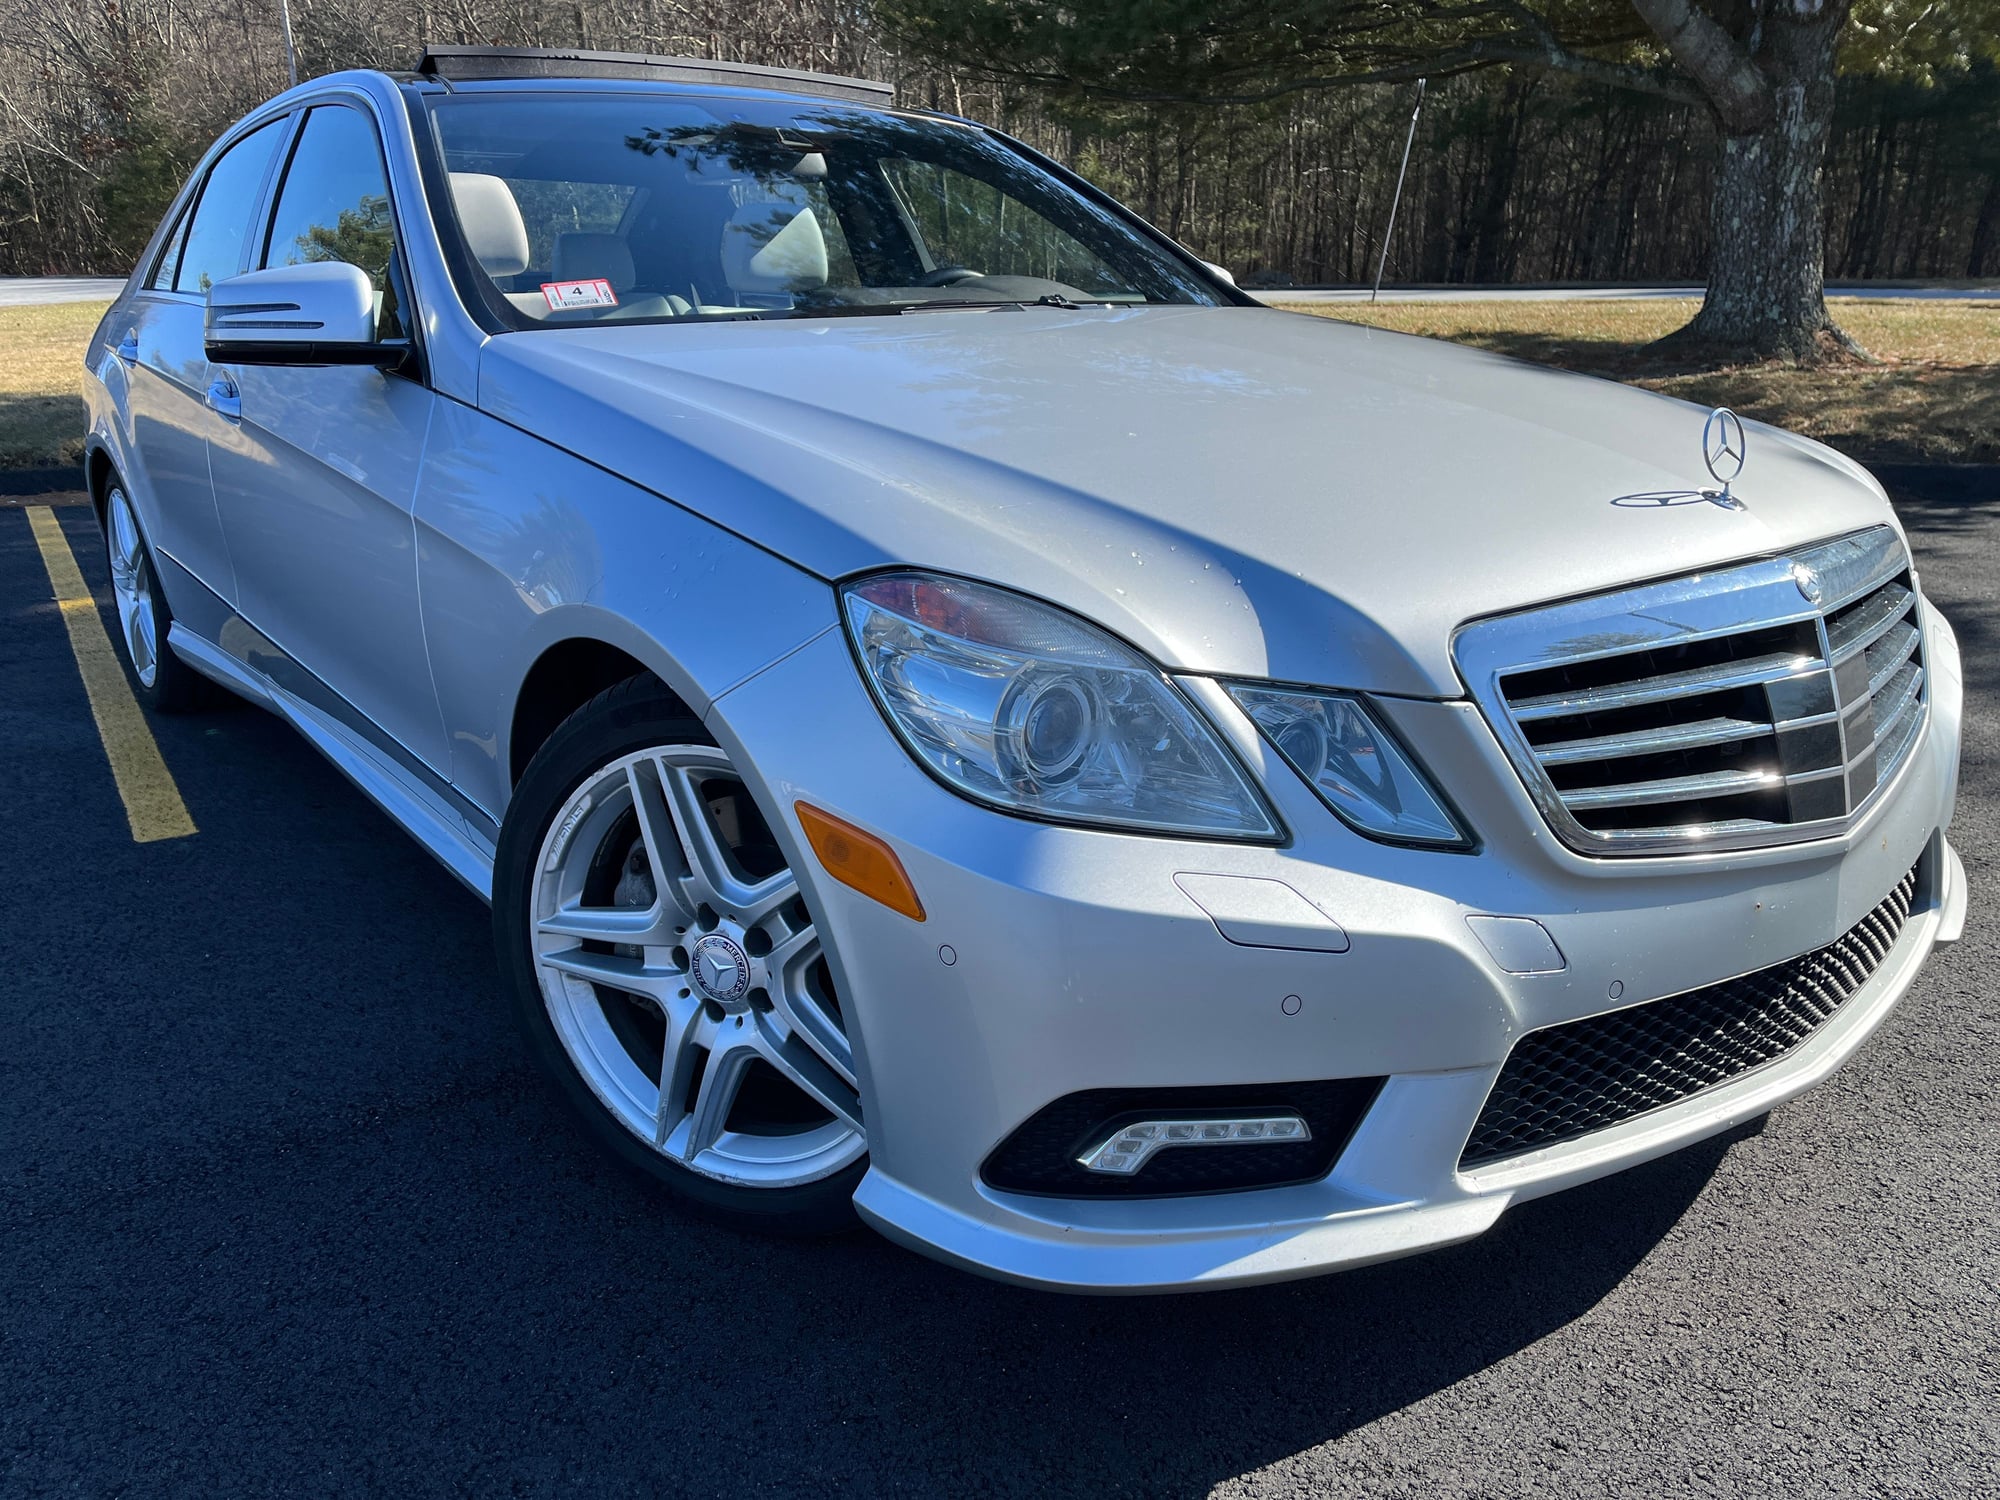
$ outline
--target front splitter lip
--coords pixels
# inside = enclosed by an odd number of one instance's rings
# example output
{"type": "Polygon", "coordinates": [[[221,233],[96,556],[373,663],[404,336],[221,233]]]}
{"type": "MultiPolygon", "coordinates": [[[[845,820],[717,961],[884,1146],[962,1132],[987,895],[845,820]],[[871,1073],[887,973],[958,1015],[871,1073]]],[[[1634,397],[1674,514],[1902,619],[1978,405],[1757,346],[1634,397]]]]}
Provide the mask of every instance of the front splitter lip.
{"type": "MultiPolygon", "coordinates": [[[[978,1274],[1038,1289],[1083,1294],[1137,1294],[1211,1290],[1257,1285],[1349,1269],[1470,1240],[1491,1227],[1509,1206],[1639,1165],[1752,1119],[1824,1080],[1850,1058],[1905,994],[1940,936],[1962,918],[1964,883],[1948,845],[1939,841],[1948,875],[1932,907],[1913,915],[1895,955],[1824,1027],[1786,1057],[1685,1102],[1568,1143],[1460,1175],[1429,1200],[1363,1202],[1367,1163],[1345,1155],[1326,1184],[1328,1212],[1303,1216],[1295,1189],[1229,1196],[1231,1222],[1208,1227],[1189,1222],[1187,1199],[1175,1200],[1163,1226],[1144,1225],[1145,1202],[1123,1204],[1126,1223],[1061,1222],[1049,1200],[1009,1200],[1009,1196],[982,1190],[978,1215],[940,1204],[872,1167],[855,1194],[855,1208],[875,1229],[906,1247],[978,1274]],[[1254,1222],[1254,1200],[1285,1204],[1289,1214],[1254,1222]]],[[[1481,1099],[1497,1068],[1477,1077],[1481,1099]]]]}

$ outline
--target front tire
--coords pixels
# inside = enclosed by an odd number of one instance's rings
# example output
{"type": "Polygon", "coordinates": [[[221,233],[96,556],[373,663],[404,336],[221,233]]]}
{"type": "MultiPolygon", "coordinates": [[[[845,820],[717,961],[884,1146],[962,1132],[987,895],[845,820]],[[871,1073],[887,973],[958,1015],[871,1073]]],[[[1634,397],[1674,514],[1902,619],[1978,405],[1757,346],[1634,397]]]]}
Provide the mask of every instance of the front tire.
{"type": "Polygon", "coordinates": [[[179,659],[167,644],[173,617],[134,511],[121,485],[114,480],[106,495],[103,526],[121,643],[143,704],[157,712],[171,714],[195,711],[212,701],[208,681],[179,659]]]}
{"type": "Polygon", "coordinates": [[[815,923],[768,827],[727,755],[659,682],[642,676],[613,687],[576,711],[537,753],[515,791],[498,845],[493,908],[499,968],[530,1048],[603,1146],[676,1194],[712,1214],[782,1232],[824,1233],[853,1224],[852,1194],[867,1165],[852,1053],[815,923]]]}

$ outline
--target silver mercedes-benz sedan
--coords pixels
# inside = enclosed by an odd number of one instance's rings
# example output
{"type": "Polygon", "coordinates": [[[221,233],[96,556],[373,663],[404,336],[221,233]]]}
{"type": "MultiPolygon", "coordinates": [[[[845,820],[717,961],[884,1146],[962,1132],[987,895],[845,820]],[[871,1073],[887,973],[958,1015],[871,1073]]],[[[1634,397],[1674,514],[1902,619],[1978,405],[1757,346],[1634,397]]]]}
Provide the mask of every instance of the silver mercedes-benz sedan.
{"type": "Polygon", "coordinates": [[[1638,391],[1408,337],[1271,310],[1059,165],[975,122],[909,109],[867,82],[633,57],[435,48],[412,74],[338,73],[288,91],[226,133],[185,187],[88,351],[89,469],[136,681],[158,711],[198,708],[219,685],[281,714],[492,907],[500,968],[530,1046],[604,1146],[700,1207],[783,1230],[866,1222],[925,1253],[1020,1283],[1093,1292],[1212,1287],[1315,1273],[1477,1236],[1511,1204],[1641,1162],[1768,1110],[1846,1062],[1964,921],[1965,877],[1949,842],[1962,703],[1959,655],[1877,483],[1815,443],[1638,391]]]}

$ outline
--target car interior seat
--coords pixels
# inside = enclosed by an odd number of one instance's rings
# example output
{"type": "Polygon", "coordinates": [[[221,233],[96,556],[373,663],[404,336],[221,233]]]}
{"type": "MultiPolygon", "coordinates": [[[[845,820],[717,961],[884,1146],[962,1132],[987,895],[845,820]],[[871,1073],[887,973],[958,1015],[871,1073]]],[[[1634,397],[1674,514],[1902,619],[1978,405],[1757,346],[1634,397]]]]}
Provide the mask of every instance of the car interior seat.
{"type": "MultiPolygon", "coordinates": [[[[680,315],[692,310],[687,300],[671,293],[634,292],[637,281],[634,258],[630,243],[620,234],[588,231],[560,232],[554,239],[551,272],[555,281],[580,281],[601,279],[608,282],[619,299],[618,309],[584,310],[591,312],[618,312],[627,317],[663,317],[680,315]]],[[[574,314],[555,314],[557,319],[566,320],[574,314]]]]}
{"type": "MultiPolygon", "coordinates": [[[[527,269],[531,253],[528,232],[517,201],[504,179],[488,174],[452,171],[449,175],[452,197],[468,249],[497,284],[527,269]]],[[[546,315],[548,305],[539,293],[503,292],[509,302],[519,310],[532,316],[546,315]]]]}
{"type": "Polygon", "coordinates": [[[723,230],[721,251],[725,283],[740,296],[784,305],[794,295],[824,288],[830,275],[826,238],[812,209],[788,202],[768,201],[738,206],[723,230]]]}

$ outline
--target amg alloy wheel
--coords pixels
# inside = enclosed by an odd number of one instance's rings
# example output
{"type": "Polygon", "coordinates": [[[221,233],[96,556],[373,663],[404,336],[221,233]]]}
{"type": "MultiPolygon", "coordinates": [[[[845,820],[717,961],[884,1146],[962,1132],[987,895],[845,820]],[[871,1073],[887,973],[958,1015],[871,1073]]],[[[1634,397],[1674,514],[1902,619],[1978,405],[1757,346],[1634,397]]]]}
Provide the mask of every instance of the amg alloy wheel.
{"type": "Polygon", "coordinates": [[[817,929],[768,827],[727,756],[653,684],[643,679],[607,691],[558,730],[524,778],[503,839],[494,906],[507,970],[521,995],[531,1040],[620,1153],[707,1206],[809,1230],[843,1224],[866,1153],[852,1054],[817,929]]]}
{"type": "Polygon", "coordinates": [[[172,617],[132,506],[122,487],[114,483],[106,494],[103,525],[120,641],[132,667],[141,698],[156,711],[174,713],[201,707],[211,697],[208,682],[176,656],[165,644],[172,617]]]}

